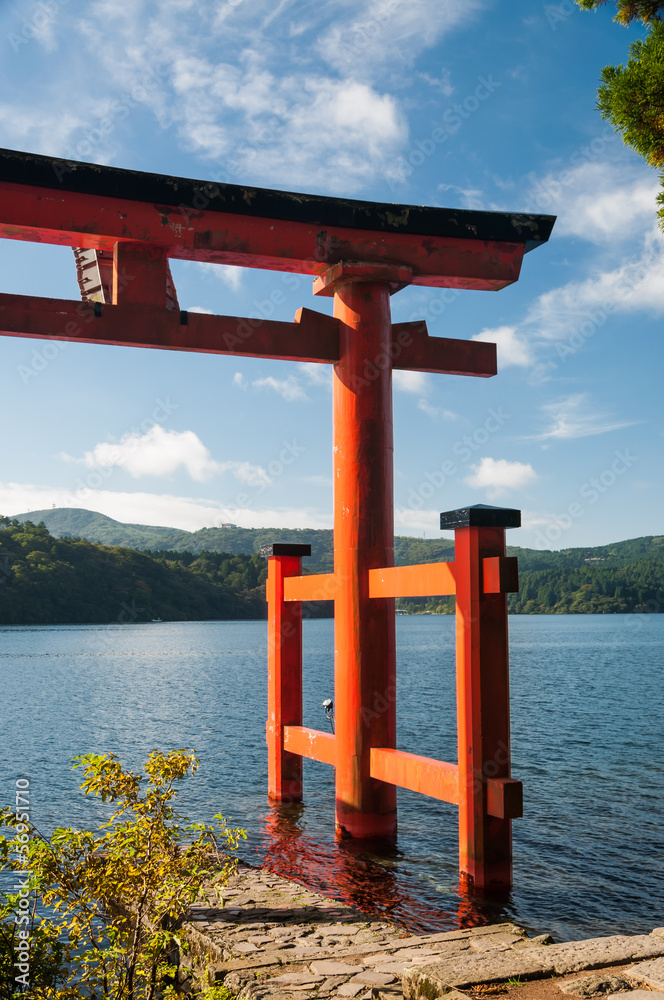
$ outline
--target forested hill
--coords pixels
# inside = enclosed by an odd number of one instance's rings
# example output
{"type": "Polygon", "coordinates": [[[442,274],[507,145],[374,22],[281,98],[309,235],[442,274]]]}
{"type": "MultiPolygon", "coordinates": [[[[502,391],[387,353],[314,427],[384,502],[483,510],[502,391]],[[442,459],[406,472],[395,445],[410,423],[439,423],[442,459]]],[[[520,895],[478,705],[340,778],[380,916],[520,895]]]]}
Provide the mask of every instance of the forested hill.
{"type": "MultiPolygon", "coordinates": [[[[180,620],[265,617],[264,587],[266,564],[256,551],[262,543],[276,540],[312,543],[312,558],[305,560],[307,572],[326,572],[332,569],[332,531],[220,528],[190,533],[173,529],[124,524],[87,511],[52,510],[29,515],[56,523],[51,534],[45,525],[36,526],[23,515],[18,519],[0,519],[0,623],[104,622],[151,619],[180,620]],[[90,532],[113,532],[118,537],[133,528],[142,535],[129,546],[95,544],[84,537],[65,537],[70,534],[84,535],[86,517],[90,532]],[[198,548],[206,538],[211,549],[198,548]]],[[[664,610],[664,536],[650,536],[593,548],[577,548],[555,552],[509,547],[508,552],[519,557],[521,591],[508,599],[513,613],[616,613],[664,610]]],[[[395,558],[399,566],[454,558],[452,540],[396,537],[395,558]]],[[[423,598],[398,602],[405,610],[451,612],[454,604],[450,599],[423,598]]],[[[329,613],[330,609],[320,605],[311,609],[313,614],[329,613]]]]}
{"type": "MultiPolygon", "coordinates": [[[[52,535],[59,538],[82,538],[108,546],[122,546],[144,551],[165,551],[199,554],[205,552],[258,555],[262,545],[274,542],[296,542],[312,545],[312,556],[304,561],[310,572],[330,572],[333,567],[333,542],[332,531],[328,529],[290,529],[272,528],[250,529],[233,526],[224,528],[206,528],[193,532],[160,526],[149,526],[123,523],[98,513],[76,508],[55,508],[16,515],[15,520],[37,524],[43,522],[52,535]]],[[[397,562],[403,564],[453,558],[453,543],[448,539],[395,538],[395,551],[397,562]]]]}
{"type": "Polygon", "coordinates": [[[207,553],[202,555],[184,554],[177,558],[155,558],[146,553],[119,547],[106,547],[81,539],[55,539],[43,525],[0,518],[0,624],[64,624],[148,622],[152,619],[175,620],[241,619],[265,617],[265,561],[258,556],[207,553]]]}

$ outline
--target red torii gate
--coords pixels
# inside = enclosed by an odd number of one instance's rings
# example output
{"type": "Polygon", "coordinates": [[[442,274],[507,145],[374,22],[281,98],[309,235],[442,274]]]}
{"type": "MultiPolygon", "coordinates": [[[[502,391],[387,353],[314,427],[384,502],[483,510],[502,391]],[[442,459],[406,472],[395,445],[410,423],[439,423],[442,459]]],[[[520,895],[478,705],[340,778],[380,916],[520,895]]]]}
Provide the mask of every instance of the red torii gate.
{"type": "Polygon", "coordinates": [[[511,885],[511,818],[521,814],[521,784],[510,779],[506,592],[515,587],[515,561],[505,558],[504,528],[519,524],[518,512],[479,506],[441,516],[441,526],[456,528],[455,563],[395,568],[393,554],[392,368],[485,377],[496,374],[495,344],[429,337],[425,322],[391,324],[390,295],[409,284],[495,291],[517,281],[524,253],[549,239],[553,217],[378,204],[187,180],[0,150],[0,237],[75,247],[84,302],[0,294],[0,335],[326,363],[334,366],[334,574],[301,576],[302,547],[273,545],[269,562],[269,792],[274,801],[301,798],[301,757],[310,757],[336,765],[336,829],[352,837],[390,836],[396,832],[396,786],[409,787],[460,806],[460,868],[476,887],[511,885]],[[394,596],[456,593],[459,763],[451,765],[396,751],[394,596]],[[300,308],[293,323],[180,312],[168,264],[170,257],[314,275],[314,294],[334,296],[334,317],[300,308]],[[335,600],[335,737],[301,727],[301,601],[322,598],[335,600]]]}

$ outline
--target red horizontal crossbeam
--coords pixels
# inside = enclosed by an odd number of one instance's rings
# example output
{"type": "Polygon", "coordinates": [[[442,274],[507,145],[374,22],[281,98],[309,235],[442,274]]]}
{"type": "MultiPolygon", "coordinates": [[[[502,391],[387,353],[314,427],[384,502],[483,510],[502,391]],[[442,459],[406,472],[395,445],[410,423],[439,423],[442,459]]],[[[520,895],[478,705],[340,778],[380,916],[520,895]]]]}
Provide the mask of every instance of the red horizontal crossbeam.
{"type": "Polygon", "coordinates": [[[0,182],[0,237],[68,246],[112,250],[118,241],[150,243],[165,249],[168,257],[314,275],[322,274],[330,265],[343,260],[397,262],[412,269],[412,284],[470,289],[497,290],[517,281],[527,242],[446,237],[403,232],[376,232],[371,230],[242,215],[182,205],[168,205],[5,181],[0,182]]]}
{"type": "Polygon", "coordinates": [[[149,305],[98,305],[65,300],[3,294],[0,298],[0,335],[18,336],[75,342],[196,352],[289,360],[333,363],[338,357],[339,345],[338,325],[333,318],[308,310],[300,310],[300,321],[295,323],[178,312],[149,305]]]}
{"type": "MultiPolygon", "coordinates": [[[[395,567],[378,568],[369,571],[369,598],[386,598],[454,595],[456,591],[455,562],[438,562],[395,567]]],[[[334,573],[305,575],[284,578],[284,601],[310,601],[334,599],[338,590],[334,573]]],[[[518,592],[518,560],[514,557],[488,557],[482,560],[483,570],[483,594],[518,592]]]]}
{"type": "Polygon", "coordinates": [[[392,329],[393,344],[403,344],[401,350],[392,365],[397,368],[443,374],[468,375],[483,377],[490,377],[497,373],[496,344],[478,341],[433,337],[428,336],[427,325],[425,321],[393,324],[392,329]]]}
{"type": "Polygon", "coordinates": [[[334,598],[338,589],[334,574],[312,574],[308,575],[289,577],[284,578],[284,601],[311,601],[330,600],[334,598]]]}
{"type": "MultiPolygon", "coordinates": [[[[370,755],[370,773],[373,778],[456,805],[459,801],[458,766],[394,749],[372,748],[370,755]]],[[[336,744],[334,735],[301,726],[284,726],[284,749],[293,754],[333,766],[336,766],[336,744]]],[[[487,778],[487,813],[498,818],[517,818],[522,815],[523,807],[522,783],[513,779],[487,778]]]]}
{"type": "Polygon", "coordinates": [[[334,766],[336,765],[336,749],[335,736],[302,726],[284,726],[284,749],[291,753],[334,766]]]}
{"type": "MultiPolygon", "coordinates": [[[[458,805],[460,797],[458,766],[394,749],[372,748],[370,762],[371,777],[453,804],[458,805]]],[[[510,778],[486,778],[488,815],[503,819],[519,818],[523,813],[523,787],[521,782],[510,778]]]]}
{"type": "Polygon", "coordinates": [[[453,595],[457,591],[453,563],[434,563],[373,569],[369,571],[369,598],[407,597],[439,595],[453,595]]]}
{"type": "Polygon", "coordinates": [[[372,748],[370,758],[370,769],[371,777],[454,804],[459,803],[458,766],[405,752],[392,749],[372,748]]]}
{"type": "MultiPolygon", "coordinates": [[[[0,293],[0,335],[122,346],[126,346],[287,360],[332,363],[339,360],[339,321],[333,317],[304,308],[297,311],[295,322],[186,313],[139,302],[113,305],[0,293]]],[[[392,363],[395,368],[434,371],[485,377],[495,374],[495,347],[489,344],[428,337],[425,323],[395,325],[393,336],[392,363]],[[410,349],[415,342],[418,350],[410,349]]],[[[375,364],[388,363],[388,359],[367,362],[366,379],[375,378],[375,364]]]]}

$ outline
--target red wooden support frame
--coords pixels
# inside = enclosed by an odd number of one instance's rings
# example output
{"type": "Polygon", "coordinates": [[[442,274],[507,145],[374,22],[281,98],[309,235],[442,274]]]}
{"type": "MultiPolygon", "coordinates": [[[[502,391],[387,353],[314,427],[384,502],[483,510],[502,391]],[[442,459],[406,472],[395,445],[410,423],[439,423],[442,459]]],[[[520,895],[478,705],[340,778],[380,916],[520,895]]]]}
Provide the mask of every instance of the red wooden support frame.
{"type": "MultiPolygon", "coordinates": [[[[455,562],[398,567],[349,567],[356,574],[351,588],[333,574],[288,576],[279,590],[275,584],[283,558],[269,551],[268,601],[301,608],[300,601],[335,596],[336,642],[335,692],[336,736],[310,729],[297,722],[282,725],[283,741],[275,749],[275,728],[270,731],[271,755],[280,750],[336,766],[337,829],[356,837],[394,833],[390,813],[375,808],[391,801],[397,787],[406,788],[459,806],[459,867],[464,878],[475,888],[504,888],[511,885],[511,820],[522,815],[522,784],[510,777],[509,691],[506,593],[518,590],[517,559],[505,556],[505,529],[520,525],[520,511],[481,505],[441,514],[441,527],[455,530],[455,562]],[[458,764],[445,763],[396,749],[396,678],[384,657],[392,652],[392,630],[382,633],[383,644],[373,647],[369,671],[358,655],[366,646],[356,641],[349,652],[343,630],[361,628],[362,604],[357,600],[348,613],[347,602],[359,593],[372,606],[388,600],[393,623],[393,598],[400,596],[454,595],[456,599],[456,627],[458,764]],[[349,765],[349,748],[355,752],[349,765]],[[363,753],[369,760],[363,768],[363,753]]],[[[269,650],[279,646],[278,630],[285,614],[269,606],[269,650]]],[[[289,675],[301,682],[301,667],[291,666],[289,675]]],[[[356,510],[352,529],[358,531],[356,510]]]]}
{"type": "Polygon", "coordinates": [[[504,556],[504,512],[475,506],[456,513],[457,555],[454,564],[393,567],[392,370],[397,369],[485,377],[496,374],[496,345],[429,336],[425,322],[391,323],[390,295],[407,286],[496,290],[517,281],[525,253],[548,240],[554,217],[368,203],[189,180],[54,159],[0,149],[0,238],[75,247],[82,302],[0,293],[0,335],[333,364],[335,516],[333,573],[302,577],[301,561],[307,547],[275,545],[269,549],[268,744],[269,797],[278,802],[301,800],[303,756],[336,766],[336,823],[339,834],[357,837],[392,835],[396,829],[396,786],[406,787],[459,805],[461,868],[477,886],[510,884],[510,819],[520,814],[521,785],[509,777],[509,721],[505,592],[516,588],[516,563],[504,556]],[[459,733],[459,765],[452,765],[396,750],[394,597],[456,593],[459,733]],[[189,313],[180,310],[168,258],[311,274],[316,294],[334,296],[334,317],[301,308],[293,322],[189,313]],[[335,677],[336,737],[302,726],[302,600],[335,600],[336,648],[335,677]]]}
{"type": "Polygon", "coordinates": [[[460,871],[470,878],[475,886],[485,888],[508,886],[512,883],[511,821],[516,806],[516,815],[521,815],[519,796],[521,784],[511,782],[508,629],[506,592],[500,587],[501,574],[509,590],[519,589],[514,570],[515,560],[505,559],[505,528],[520,525],[519,512],[483,507],[441,514],[441,528],[455,528],[458,764],[460,871]],[[510,801],[501,800],[500,791],[511,794],[510,801]]]}
{"type": "Polygon", "coordinates": [[[275,544],[267,547],[265,554],[269,556],[267,588],[268,610],[268,716],[266,727],[266,738],[268,749],[268,793],[271,800],[277,802],[296,802],[302,799],[302,756],[285,748],[284,726],[302,726],[302,610],[300,602],[288,602],[284,600],[284,583],[287,578],[302,575],[302,555],[311,555],[310,545],[275,544]]]}
{"type": "Polygon", "coordinates": [[[395,747],[396,738],[396,645],[394,599],[369,597],[369,571],[394,564],[392,391],[390,289],[394,269],[377,265],[365,268],[362,281],[354,280],[353,268],[339,267],[318,282],[325,294],[334,292],[334,315],[340,322],[340,361],[334,366],[333,385],[334,569],[340,590],[335,600],[335,724],[337,744],[336,763],[336,827],[339,834],[358,838],[395,835],[396,829],[396,787],[371,778],[371,747],[395,747]],[[371,378],[367,377],[367,359],[375,359],[371,378]]]}

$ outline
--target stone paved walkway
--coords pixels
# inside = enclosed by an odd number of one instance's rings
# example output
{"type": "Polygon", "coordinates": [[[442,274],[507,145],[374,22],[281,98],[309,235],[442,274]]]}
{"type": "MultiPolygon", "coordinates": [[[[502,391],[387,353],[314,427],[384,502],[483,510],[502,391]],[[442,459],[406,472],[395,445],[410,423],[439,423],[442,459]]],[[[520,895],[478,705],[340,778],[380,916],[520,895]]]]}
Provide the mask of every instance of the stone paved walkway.
{"type": "MultiPolygon", "coordinates": [[[[307,1000],[314,997],[371,1000],[432,1000],[445,995],[446,1000],[467,1000],[469,989],[478,985],[539,978],[637,961],[628,980],[636,988],[664,991],[664,927],[649,935],[615,936],[554,945],[546,934],[531,939],[519,926],[507,923],[427,935],[412,935],[386,922],[371,919],[353,909],[264,870],[241,864],[238,874],[223,889],[223,899],[217,901],[211,886],[205,903],[194,907],[182,931],[191,948],[185,959],[201,978],[225,985],[242,1000],[307,1000]]],[[[580,991],[579,996],[602,995],[601,988],[596,994],[580,991]]]]}

